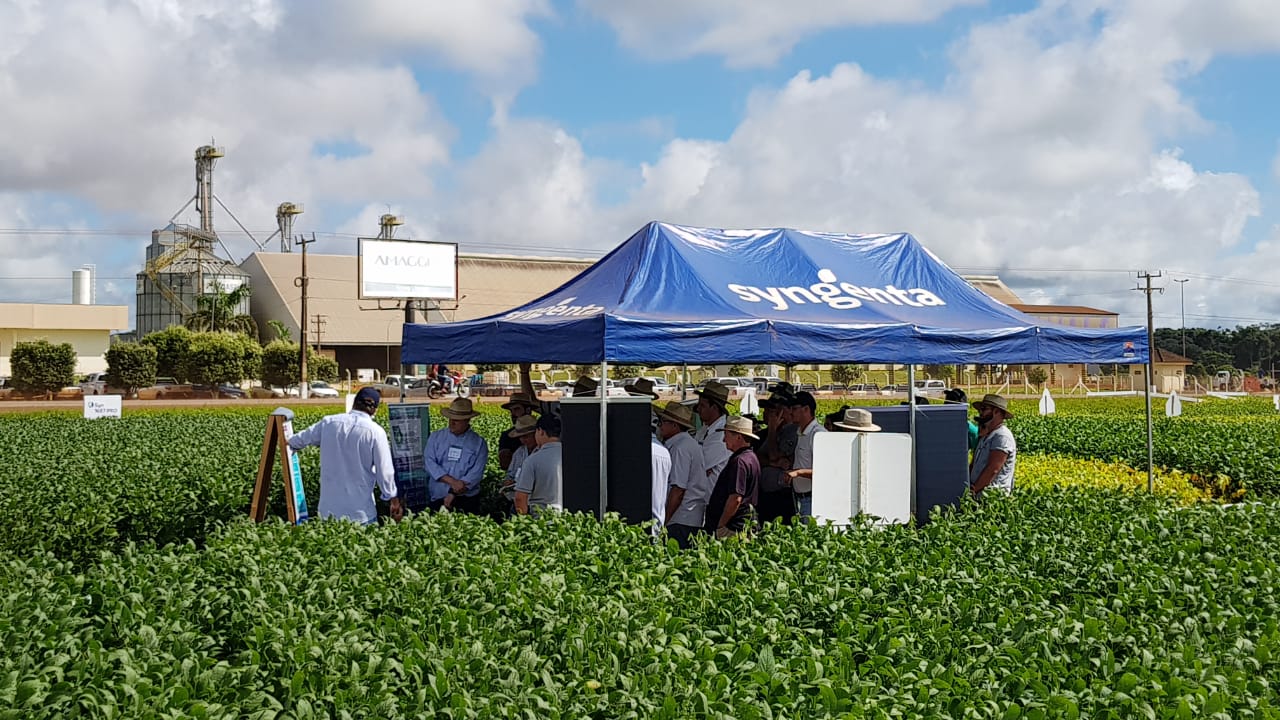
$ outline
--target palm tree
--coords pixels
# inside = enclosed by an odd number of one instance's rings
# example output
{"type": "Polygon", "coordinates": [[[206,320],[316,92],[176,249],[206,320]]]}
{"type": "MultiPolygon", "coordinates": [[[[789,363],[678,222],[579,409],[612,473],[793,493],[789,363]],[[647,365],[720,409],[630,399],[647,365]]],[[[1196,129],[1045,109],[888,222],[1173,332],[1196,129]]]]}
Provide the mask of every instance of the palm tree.
{"type": "Polygon", "coordinates": [[[187,317],[184,323],[192,331],[226,331],[242,333],[256,339],[258,335],[258,328],[252,316],[238,313],[239,308],[248,298],[251,292],[249,284],[243,284],[228,292],[223,292],[220,287],[215,293],[198,296],[196,299],[198,310],[187,317]]]}
{"type": "Polygon", "coordinates": [[[275,334],[277,339],[287,341],[291,341],[291,333],[287,326],[282,321],[272,319],[267,321],[268,326],[270,327],[275,334]]]}

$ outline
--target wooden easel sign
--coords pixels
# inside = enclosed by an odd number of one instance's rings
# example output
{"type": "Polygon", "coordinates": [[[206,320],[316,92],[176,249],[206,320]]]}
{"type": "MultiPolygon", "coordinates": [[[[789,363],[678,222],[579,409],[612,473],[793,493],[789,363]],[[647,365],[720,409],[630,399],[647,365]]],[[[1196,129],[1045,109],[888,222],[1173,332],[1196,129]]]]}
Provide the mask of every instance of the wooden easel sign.
{"type": "Polygon", "coordinates": [[[278,411],[269,416],[263,443],[250,511],[251,518],[256,522],[265,521],[269,501],[274,462],[278,449],[280,453],[280,465],[285,486],[285,496],[288,520],[292,524],[300,524],[309,518],[299,461],[297,456],[287,444],[287,438],[292,435],[292,413],[286,415],[278,411]]]}

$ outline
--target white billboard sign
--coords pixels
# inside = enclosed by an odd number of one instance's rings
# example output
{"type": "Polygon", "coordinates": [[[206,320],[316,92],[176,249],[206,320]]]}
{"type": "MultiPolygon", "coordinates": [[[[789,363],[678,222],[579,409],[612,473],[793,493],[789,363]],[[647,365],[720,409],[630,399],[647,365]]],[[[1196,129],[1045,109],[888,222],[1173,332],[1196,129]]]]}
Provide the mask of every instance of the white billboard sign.
{"type": "Polygon", "coordinates": [[[122,395],[96,395],[94,396],[85,396],[83,400],[84,404],[83,416],[87,419],[116,418],[122,417],[122,395]]]}
{"type": "Polygon", "coordinates": [[[364,299],[393,299],[406,298],[448,300],[456,300],[458,295],[457,244],[449,243],[361,238],[359,242],[359,298],[364,299]]]}

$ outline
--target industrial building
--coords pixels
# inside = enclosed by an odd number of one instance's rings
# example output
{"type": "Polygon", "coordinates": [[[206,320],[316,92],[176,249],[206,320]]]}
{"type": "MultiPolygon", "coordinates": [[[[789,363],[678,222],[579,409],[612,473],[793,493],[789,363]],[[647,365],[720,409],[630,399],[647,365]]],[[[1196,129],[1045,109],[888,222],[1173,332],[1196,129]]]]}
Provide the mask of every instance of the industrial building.
{"type": "Polygon", "coordinates": [[[77,373],[83,374],[106,371],[105,353],[109,346],[111,333],[128,329],[128,307],[123,305],[93,305],[95,297],[93,269],[75,269],[72,279],[72,303],[65,304],[0,303],[0,376],[12,376],[10,357],[16,343],[45,339],[54,344],[69,343],[75,350],[77,357],[77,373]]]}
{"type": "MultiPolygon", "coordinates": [[[[270,337],[268,321],[281,321],[296,342],[304,320],[307,324],[309,343],[337,361],[344,378],[348,369],[354,377],[358,368],[374,369],[381,373],[399,373],[401,332],[406,313],[394,303],[358,299],[357,256],[307,254],[309,285],[307,318],[301,318],[301,293],[294,280],[301,275],[301,253],[255,253],[249,256],[240,266],[252,285],[251,312],[266,340],[270,337]]],[[[417,314],[418,322],[446,322],[479,318],[514,308],[553,290],[589,267],[593,261],[563,258],[514,257],[497,255],[462,254],[458,255],[459,301],[455,304],[419,301],[419,308],[431,307],[417,314]]]]}
{"type": "MultiPolygon", "coordinates": [[[[200,297],[234,291],[249,281],[247,277],[233,262],[216,254],[219,242],[213,221],[213,204],[220,203],[213,191],[213,171],[216,160],[225,156],[223,148],[203,145],[195,151],[196,177],[196,194],[175,214],[174,219],[193,203],[199,216],[199,226],[174,223],[172,219],[166,227],[153,231],[151,244],[146,248],[146,265],[137,275],[135,337],[139,338],[174,325],[182,324],[194,313],[200,310],[200,297]]],[[[249,314],[249,306],[246,298],[232,314],[249,314]]]]}

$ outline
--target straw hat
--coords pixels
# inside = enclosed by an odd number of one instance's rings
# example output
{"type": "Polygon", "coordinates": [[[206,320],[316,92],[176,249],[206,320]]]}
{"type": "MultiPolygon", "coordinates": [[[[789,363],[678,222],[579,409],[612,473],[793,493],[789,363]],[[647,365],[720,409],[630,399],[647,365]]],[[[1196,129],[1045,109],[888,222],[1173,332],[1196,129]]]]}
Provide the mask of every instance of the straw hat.
{"type": "Polygon", "coordinates": [[[576,380],[572,390],[572,396],[576,397],[583,396],[590,396],[595,394],[598,389],[598,382],[590,377],[583,376],[576,380]]]}
{"type": "Polygon", "coordinates": [[[657,394],[654,390],[654,384],[649,378],[641,377],[636,380],[634,384],[624,386],[624,390],[631,394],[640,395],[646,395],[654,398],[658,398],[657,394]]]}
{"type": "Polygon", "coordinates": [[[687,406],[677,401],[670,401],[664,406],[653,404],[654,411],[660,420],[668,420],[686,429],[690,429],[694,426],[692,410],[687,406]]]}
{"type": "Polygon", "coordinates": [[[509,401],[501,406],[504,410],[510,410],[517,406],[521,406],[535,410],[539,409],[541,405],[531,394],[521,392],[512,394],[509,401]]]}
{"type": "Polygon", "coordinates": [[[726,386],[716,381],[711,381],[706,384],[702,390],[695,391],[695,395],[708,399],[722,407],[727,406],[729,399],[729,391],[726,386]]]}
{"type": "Polygon", "coordinates": [[[872,415],[870,411],[858,408],[846,409],[842,420],[834,423],[834,426],[849,430],[863,432],[876,432],[881,430],[880,426],[872,422],[872,415]]]}
{"type": "Polygon", "coordinates": [[[452,401],[448,407],[441,409],[441,414],[448,419],[457,420],[470,419],[479,416],[481,413],[475,411],[472,402],[469,398],[457,398],[452,401]]]}
{"type": "Polygon", "coordinates": [[[516,419],[513,429],[507,433],[508,437],[517,438],[531,434],[536,430],[537,420],[533,415],[525,415],[516,419]]]}
{"type": "Polygon", "coordinates": [[[754,427],[751,419],[740,416],[728,417],[722,432],[733,432],[758,441],[759,437],[754,432],[754,427]]]}
{"type": "Polygon", "coordinates": [[[998,409],[1003,412],[1006,417],[1014,417],[1013,413],[1009,410],[1007,399],[997,394],[987,394],[979,401],[972,403],[973,407],[981,410],[982,406],[989,406],[998,409]]]}

